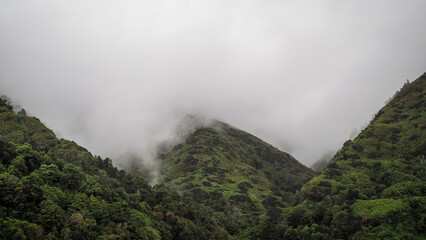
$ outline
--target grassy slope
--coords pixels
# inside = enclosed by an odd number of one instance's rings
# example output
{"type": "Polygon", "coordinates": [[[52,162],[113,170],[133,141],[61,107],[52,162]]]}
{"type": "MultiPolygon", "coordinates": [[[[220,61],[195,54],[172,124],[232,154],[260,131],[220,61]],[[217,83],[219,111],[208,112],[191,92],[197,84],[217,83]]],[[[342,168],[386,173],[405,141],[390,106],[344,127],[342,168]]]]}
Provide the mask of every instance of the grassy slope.
{"type": "Polygon", "coordinates": [[[411,84],[404,86],[398,94],[383,108],[376,115],[368,127],[361,132],[353,141],[347,141],[342,148],[336,155],[333,162],[327,169],[307,183],[301,191],[304,201],[296,207],[287,210],[284,221],[288,223],[287,236],[295,236],[299,238],[312,239],[348,238],[361,239],[408,238],[424,238],[426,215],[426,183],[426,163],[424,159],[426,151],[426,73],[411,84]]]}

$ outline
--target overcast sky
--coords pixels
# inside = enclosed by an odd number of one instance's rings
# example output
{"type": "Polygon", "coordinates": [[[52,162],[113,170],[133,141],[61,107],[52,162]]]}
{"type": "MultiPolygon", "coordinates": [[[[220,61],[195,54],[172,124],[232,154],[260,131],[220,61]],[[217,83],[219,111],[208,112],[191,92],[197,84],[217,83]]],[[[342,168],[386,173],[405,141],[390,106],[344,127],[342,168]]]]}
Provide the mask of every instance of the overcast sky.
{"type": "Polygon", "coordinates": [[[396,1],[318,1],[246,0],[224,1],[181,0],[177,1],[145,0],[0,0],[0,94],[5,94],[51,128],[61,137],[73,140],[98,155],[112,157],[119,161],[121,154],[133,152],[149,159],[155,144],[170,137],[174,127],[181,117],[189,113],[219,119],[255,135],[292,155],[306,165],[310,165],[328,151],[339,149],[354,129],[368,123],[372,117],[407,79],[414,80],[426,71],[426,0],[396,1]]]}

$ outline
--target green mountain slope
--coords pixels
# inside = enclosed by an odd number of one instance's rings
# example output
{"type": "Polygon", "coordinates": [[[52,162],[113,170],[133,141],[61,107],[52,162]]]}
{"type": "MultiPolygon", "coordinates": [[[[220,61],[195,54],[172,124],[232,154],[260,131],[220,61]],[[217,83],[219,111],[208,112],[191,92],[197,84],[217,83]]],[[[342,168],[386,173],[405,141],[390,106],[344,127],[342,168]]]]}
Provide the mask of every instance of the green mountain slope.
{"type": "Polygon", "coordinates": [[[331,165],[319,175],[304,185],[301,191],[301,203],[295,207],[286,209],[282,221],[285,231],[280,233],[285,237],[291,239],[426,239],[426,164],[426,73],[418,79],[410,84],[406,84],[385,107],[380,110],[368,126],[352,141],[347,141],[342,148],[336,155],[331,165]]]}
{"type": "Polygon", "coordinates": [[[231,239],[230,235],[220,226],[211,209],[196,202],[189,198],[182,198],[175,192],[169,190],[162,185],[151,188],[138,172],[129,174],[112,166],[112,160],[94,156],[85,149],[70,141],[56,138],[53,132],[44,126],[37,118],[26,116],[22,110],[18,115],[14,113],[12,108],[6,100],[0,98],[0,239],[200,239],[231,239]]]}
{"type": "Polygon", "coordinates": [[[314,176],[314,172],[301,164],[288,154],[280,151],[252,135],[223,123],[216,121],[209,127],[202,127],[187,135],[181,143],[161,155],[160,181],[186,196],[190,196],[200,202],[213,207],[225,227],[230,233],[235,234],[242,238],[249,237],[250,233],[245,231],[251,226],[259,225],[261,220],[280,212],[277,208],[291,206],[295,200],[296,192],[310,179],[314,176]]]}
{"type": "Polygon", "coordinates": [[[179,144],[163,151],[159,156],[159,174],[157,182],[165,183],[151,187],[144,179],[144,174],[135,171],[127,173],[114,167],[111,159],[94,156],[84,148],[71,141],[60,139],[36,118],[27,116],[23,110],[16,114],[6,100],[0,98],[0,239],[425,239],[426,225],[426,74],[410,84],[406,84],[353,141],[347,141],[328,167],[315,177],[313,171],[302,165],[288,154],[282,152],[252,135],[220,122],[214,122],[208,127],[200,127],[186,135],[179,144]]]}

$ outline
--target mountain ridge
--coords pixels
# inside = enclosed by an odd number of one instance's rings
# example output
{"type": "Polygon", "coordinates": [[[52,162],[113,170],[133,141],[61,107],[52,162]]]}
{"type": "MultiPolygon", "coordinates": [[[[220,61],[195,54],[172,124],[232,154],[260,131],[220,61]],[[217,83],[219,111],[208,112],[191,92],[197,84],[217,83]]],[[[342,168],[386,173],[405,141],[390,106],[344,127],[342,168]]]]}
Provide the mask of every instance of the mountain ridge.
{"type": "Polygon", "coordinates": [[[306,239],[425,239],[426,199],[426,166],[423,161],[426,151],[426,74],[424,74],[411,83],[406,83],[383,108],[379,110],[368,126],[353,140],[346,141],[343,146],[336,154],[331,164],[323,171],[303,186],[300,193],[300,202],[294,207],[286,209],[281,219],[285,224],[283,228],[287,231],[279,233],[285,238],[306,239]]]}
{"type": "Polygon", "coordinates": [[[150,186],[140,171],[128,173],[114,167],[111,159],[94,156],[86,149],[71,141],[60,139],[38,119],[26,115],[25,111],[13,112],[13,107],[4,99],[0,99],[0,228],[0,236],[9,239],[284,239],[425,239],[426,205],[426,73],[416,80],[403,86],[383,108],[379,110],[372,121],[355,139],[346,141],[334,157],[330,165],[317,175],[288,154],[281,151],[251,134],[217,121],[212,126],[202,121],[199,127],[193,130],[183,127],[181,142],[163,149],[158,157],[161,184],[150,186]]]}
{"type": "Polygon", "coordinates": [[[244,232],[251,226],[241,223],[243,219],[247,224],[251,221],[257,225],[264,220],[278,208],[292,205],[295,201],[296,192],[300,189],[305,182],[314,176],[314,172],[299,162],[289,154],[281,151],[260,139],[246,132],[222,122],[214,120],[211,124],[196,128],[183,137],[180,143],[159,155],[160,171],[160,182],[177,191],[183,196],[188,195],[203,204],[213,206],[213,209],[220,213],[218,217],[228,231],[236,234],[241,238],[249,238],[250,232],[244,232]],[[232,215],[232,208],[237,208],[242,214],[231,224],[223,218],[222,213],[232,215]],[[238,223],[238,232],[234,224],[238,223]]]}
{"type": "Polygon", "coordinates": [[[114,167],[111,159],[94,156],[86,149],[71,141],[56,138],[53,132],[42,124],[39,119],[22,114],[15,114],[12,107],[6,99],[0,99],[0,192],[0,237],[7,239],[204,239],[233,239],[219,224],[208,208],[188,198],[180,198],[176,192],[167,189],[163,184],[151,187],[139,172],[127,173],[114,167]]]}

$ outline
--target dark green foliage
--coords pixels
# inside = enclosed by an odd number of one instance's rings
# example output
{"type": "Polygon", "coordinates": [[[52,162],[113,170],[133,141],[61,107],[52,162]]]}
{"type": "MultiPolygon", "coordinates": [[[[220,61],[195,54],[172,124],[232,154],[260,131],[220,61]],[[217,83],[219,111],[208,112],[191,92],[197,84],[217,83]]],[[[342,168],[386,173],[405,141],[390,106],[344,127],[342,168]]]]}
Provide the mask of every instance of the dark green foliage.
{"type": "Polygon", "coordinates": [[[245,182],[242,182],[238,184],[238,188],[243,192],[247,192],[249,189],[253,187],[250,183],[243,181],[245,182]]]}
{"type": "Polygon", "coordinates": [[[37,119],[26,115],[23,109],[17,116],[7,100],[0,99],[0,239],[229,239],[424,239],[426,230],[426,158],[426,74],[412,83],[405,85],[384,108],[379,111],[366,129],[356,139],[346,142],[326,169],[313,179],[314,173],[299,163],[295,159],[249,134],[217,121],[213,127],[199,128],[189,135],[179,144],[160,154],[161,168],[160,185],[150,186],[141,172],[133,171],[127,173],[114,167],[111,159],[94,156],[84,148],[71,141],[59,139],[37,119]]]}
{"type": "MultiPolygon", "coordinates": [[[[118,174],[116,179],[110,176],[117,173],[111,170],[107,171],[111,167],[108,160],[99,162],[99,158],[91,158],[92,163],[102,162],[105,170],[99,169],[97,174],[85,173],[82,168],[71,163],[63,164],[62,159],[52,159],[41,152],[35,152],[30,145],[25,144],[21,146],[7,143],[0,141],[0,157],[3,168],[0,174],[0,189],[2,193],[0,197],[0,223],[2,227],[1,236],[7,239],[36,239],[47,238],[96,239],[102,236],[115,236],[126,239],[217,239],[228,238],[229,234],[217,224],[212,212],[191,199],[208,199],[209,194],[199,189],[194,191],[194,197],[182,199],[163,185],[159,185],[152,189],[138,173],[126,174],[118,174]],[[166,221],[167,214],[176,216],[177,221],[166,221]]],[[[95,170],[91,168],[88,172],[95,170]]]]}
{"type": "MultiPolygon", "coordinates": [[[[51,130],[47,129],[38,119],[27,116],[21,112],[19,117],[12,112],[7,102],[1,99],[0,104],[0,190],[0,239],[229,239],[229,234],[220,225],[210,209],[196,202],[191,198],[182,198],[176,193],[161,185],[152,188],[138,172],[127,173],[114,167],[111,159],[104,159],[92,155],[85,149],[70,141],[57,139],[51,130]]],[[[207,199],[210,194],[199,189],[194,192],[194,198],[207,199]]]]}
{"type": "Polygon", "coordinates": [[[295,193],[301,188],[304,183],[314,176],[313,171],[305,167],[288,154],[282,152],[252,135],[220,122],[215,121],[211,127],[199,128],[188,134],[182,142],[162,153],[159,159],[162,168],[160,172],[165,173],[159,178],[164,184],[180,191],[184,196],[188,196],[205,205],[213,208],[214,214],[218,219],[220,224],[233,236],[244,239],[260,237],[259,232],[261,227],[259,221],[276,220],[280,214],[282,207],[295,203],[295,193]],[[222,215],[241,215],[236,221],[222,215]]]}
{"type": "Polygon", "coordinates": [[[352,141],[347,141],[326,170],[306,184],[301,191],[300,202],[296,207],[285,209],[284,220],[289,226],[283,237],[290,239],[421,239],[426,238],[425,234],[426,170],[426,162],[423,158],[426,154],[426,132],[419,126],[425,126],[426,122],[426,74],[410,84],[406,84],[385,107],[380,110],[367,128],[361,132],[359,136],[352,141]]]}

